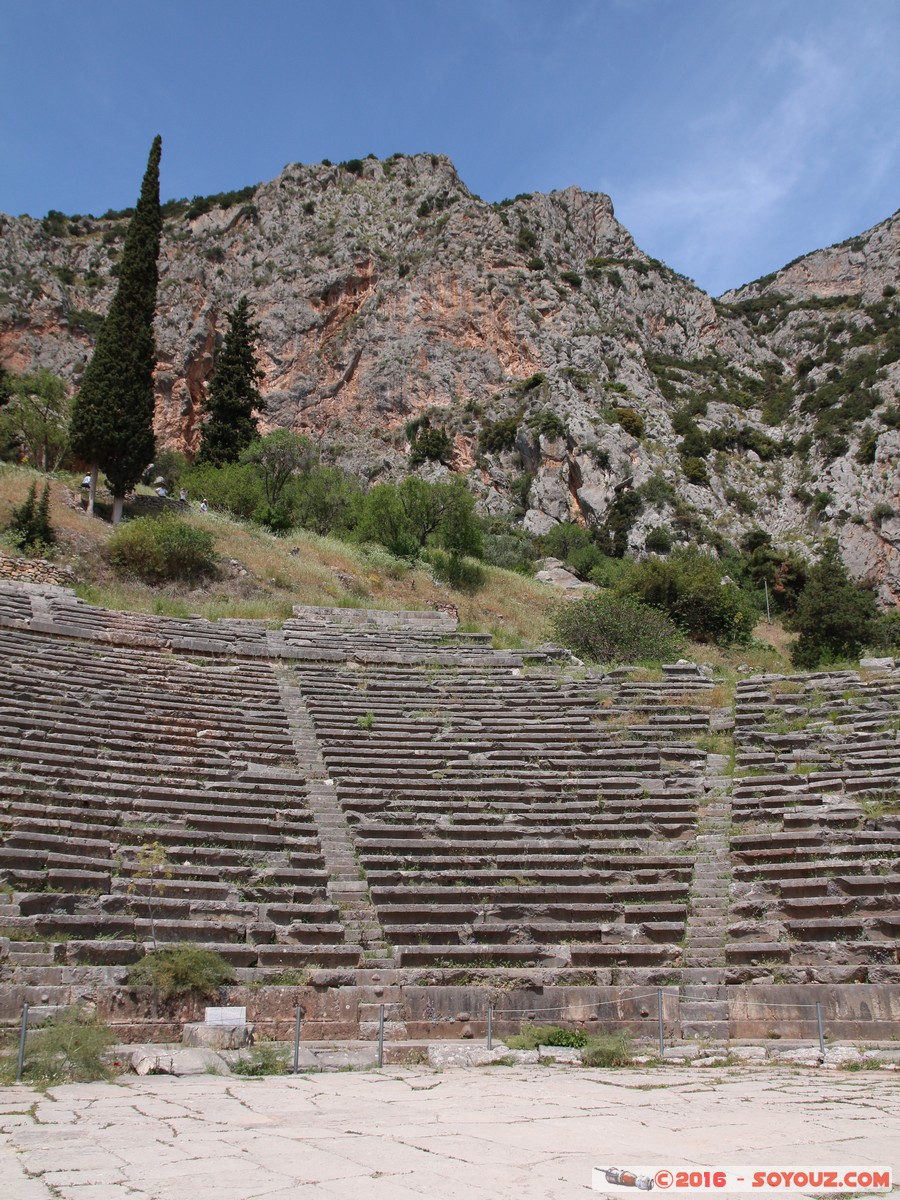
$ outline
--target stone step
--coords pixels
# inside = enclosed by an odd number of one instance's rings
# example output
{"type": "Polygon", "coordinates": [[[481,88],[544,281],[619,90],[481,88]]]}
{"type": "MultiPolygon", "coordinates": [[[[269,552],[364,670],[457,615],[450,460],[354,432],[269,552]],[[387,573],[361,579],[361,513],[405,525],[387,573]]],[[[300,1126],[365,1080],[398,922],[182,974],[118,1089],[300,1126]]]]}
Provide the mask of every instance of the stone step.
{"type": "Polygon", "coordinates": [[[722,1001],[682,1000],[680,1007],[680,1014],[683,1023],[687,1022],[691,1023],[704,1022],[727,1022],[729,1007],[727,1001],[722,1001]]]}
{"type": "Polygon", "coordinates": [[[715,1040],[727,1040],[729,1035],[729,1022],[725,1020],[704,1020],[686,1021],[682,1020],[681,1033],[682,1038],[701,1038],[715,1040]]]}

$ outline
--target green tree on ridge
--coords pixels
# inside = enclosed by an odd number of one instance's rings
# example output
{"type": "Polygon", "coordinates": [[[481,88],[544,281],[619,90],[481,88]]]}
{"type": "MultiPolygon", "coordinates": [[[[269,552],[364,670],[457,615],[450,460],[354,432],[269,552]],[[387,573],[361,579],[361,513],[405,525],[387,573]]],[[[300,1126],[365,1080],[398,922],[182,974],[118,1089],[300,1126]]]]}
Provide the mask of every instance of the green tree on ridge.
{"type": "Polygon", "coordinates": [[[265,412],[265,403],[258,389],[259,382],[264,376],[257,363],[256,347],[260,337],[259,325],[252,321],[247,297],[243,295],[229,315],[229,327],[216,363],[216,372],[210,385],[204,406],[207,417],[202,429],[201,445],[196,461],[217,466],[238,461],[243,453],[259,436],[256,413],[265,412]]]}
{"type": "Polygon", "coordinates": [[[114,496],[113,523],[120,521],[124,494],[135,485],[155,454],[155,441],[153,432],[155,345],[153,327],[158,279],[158,257],[162,225],[159,197],[159,166],[161,154],[161,136],[153,140],[138,202],[128,228],[120,264],[118,286],[101,329],[72,412],[71,439],[73,451],[91,465],[92,481],[89,508],[92,512],[97,469],[104,471],[114,496]]]}

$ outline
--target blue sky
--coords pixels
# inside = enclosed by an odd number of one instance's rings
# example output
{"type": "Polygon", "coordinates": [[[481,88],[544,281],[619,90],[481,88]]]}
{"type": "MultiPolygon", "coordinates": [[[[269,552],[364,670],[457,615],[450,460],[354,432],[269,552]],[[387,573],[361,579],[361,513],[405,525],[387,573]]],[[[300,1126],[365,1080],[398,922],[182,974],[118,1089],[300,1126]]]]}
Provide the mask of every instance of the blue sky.
{"type": "Polygon", "coordinates": [[[223,191],[271,178],[288,162],[424,151],[448,153],[468,186],[487,200],[573,185],[607,192],[640,246],[716,294],[778,267],[798,255],[857,233],[890,215],[900,204],[900,7],[898,0],[74,0],[0,0],[5,55],[0,80],[0,211],[43,215],[49,209],[96,213],[133,204],[153,134],[163,134],[162,198],[223,191]]]}

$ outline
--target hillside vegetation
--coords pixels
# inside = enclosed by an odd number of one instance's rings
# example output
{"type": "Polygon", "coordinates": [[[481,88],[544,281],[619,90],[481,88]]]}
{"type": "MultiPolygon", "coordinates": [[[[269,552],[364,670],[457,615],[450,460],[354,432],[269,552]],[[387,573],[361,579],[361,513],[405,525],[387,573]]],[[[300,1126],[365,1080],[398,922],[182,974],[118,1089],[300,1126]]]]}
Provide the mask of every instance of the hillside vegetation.
{"type": "MultiPolygon", "coordinates": [[[[486,566],[484,586],[473,596],[436,581],[424,565],[417,567],[375,545],[361,546],[300,530],[278,537],[261,527],[212,510],[203,514],[192,504],[183,519],[212,533],[219,562],[217,574],[196,587],[171,583],[155,586],[117,575],[103,552],[114,530],[104,521],[90,518],[83,511],[76,478],[55,476],[51,484],[51,522],[58,536],[51,561],[71,569],[73,586],[86,601],[118,609],[181,616],[199,614],[209,618],[242,617],[280,621],[289,616],[294,603],[402,609],[451,604],[458,608],[461,625],[493,634],[497,645],[536,645],[552,636],[548,614],[559,601],[557,592],[544,584],[509,571],[486,566]]],[[[21,504],[37,473],[8,465],[0,468],[0,526],[6,526],[14,506],[21,504]]],[[[164,504],[150,494],[140,496],[130,513],[158,513],[164,504]]],[[[8,542],[0,547],[8,556],[18,553],[8,542]]],[[[178,502],[167,502],[170,509],[179,510],[178,502]]]]}
{"type": "MultiPolygon", "coordinates": [[[[238,191],[166,204],[158,307],[155,431],[160,445],[192,456],[197,450],[229,312],[244,295],[260,331],[264,433],[277,428],[305,434],[322,450],[322,466],[341,468],[359,481],[397,483],[412,471],[429,482],[462,477],[484,515],[511,515],[518,529],[544,536],[560,523],[586,524],[615,555],[696,544],[717,554],[762,527],[784,554],[814,560],[833,537],[854,580],[874,586],[883,607],[900,601],[900,296],[900,219],[894,216],[843,244],[816,252],[717,301],[639,247],[615,216],[610,198],[573,188],[490,204],[471,193],[444,155],[419,154],[288,166],[277,179],[238,191]]],[[[101,217],[50,215],[43,220],[0,217],[0,361],[18,372],[46,368],[76,389],[116,284],[128,214],[109,212],[101,217]]]]}
{"type": "MultiPolygon", "coordinates": [[[[297,529],[277,536],[261,526],[224,513],[157,498],[145,487],[125,512],[130,519],[116,532],[104,520],[87,517],[75,478],[57,475],[49,481],[49,515],[54,537],[53,546],[39,547],[84,600],[104,607],[182,617],[263,619],[277,624],[290,616],[294,604],[402,609],[453,605],[464,629],[489,633],[496,647],[532,647],[559,640],[590,661],[661,662],[681,654],[714,667],[721,674],[732,675],[737,668],[789,671],[792,639],[777,616],[771,623],[760,618],[750,592],[721,584],[721,568],[695,551],[668,561],[654,557],[644,564],[620,564],[625,571],[614,587],[599,590],[600,609],[580,609],[591,601],[565,599],[558,590],[525,574],[481,563],[478,589],[460,589],[440,580],[426,558],[403,558],[374,543],[353,542],[297,529]],[[147,582],[112,551],[116,542],[148,525],[159,525],[161,516],[194,532],[198,539],[210,541],[213,569],[194,578],[147,582]]],[[[27,468],[0,467],[0,526],[6,527],[34,483],[45,478],[27,468]]],[[[879,625],[875,648],[889,649],[897,635],[894,621],[879,625]]],[[[20,554],[6,533],[0,552],[14,558],[20,554]]]]}

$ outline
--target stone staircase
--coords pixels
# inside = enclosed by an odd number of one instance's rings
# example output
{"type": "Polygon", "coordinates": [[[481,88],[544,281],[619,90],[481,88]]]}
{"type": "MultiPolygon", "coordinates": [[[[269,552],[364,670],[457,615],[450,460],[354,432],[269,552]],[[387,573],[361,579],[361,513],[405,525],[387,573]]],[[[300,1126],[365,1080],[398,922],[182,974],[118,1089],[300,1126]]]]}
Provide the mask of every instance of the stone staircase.
{"type": "Polygon", "coordinates": [[[728,1009],[724,990],[730,887],[730,863],[728,841],[731,812],[731,779],[723,773],[727,762],[722,756],[709,755],[707,769],[708,796],[700,810],[690,902],[685,930],[681,994],[682,1037],[728,1040],[728,1009]]]}
{"type": "Polygon", "coordinates": [[[315,729],[302,695],[289,669],[280,666],[275,672],[298,763],[307,780],[307,802],[316,822],[322,855],[328,875],[327,894],[339,911],[347,943],[362,946],[362,967],[393,967],[393,958],[363,878],[346,818],[337,797],[334,781],[330,778],[316,738],[315,729]]]}

